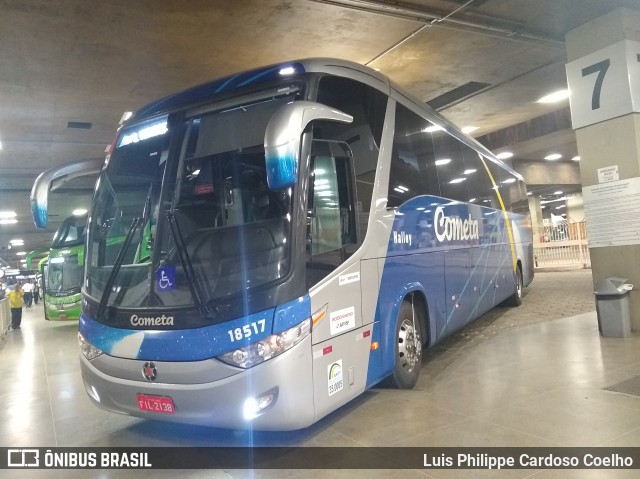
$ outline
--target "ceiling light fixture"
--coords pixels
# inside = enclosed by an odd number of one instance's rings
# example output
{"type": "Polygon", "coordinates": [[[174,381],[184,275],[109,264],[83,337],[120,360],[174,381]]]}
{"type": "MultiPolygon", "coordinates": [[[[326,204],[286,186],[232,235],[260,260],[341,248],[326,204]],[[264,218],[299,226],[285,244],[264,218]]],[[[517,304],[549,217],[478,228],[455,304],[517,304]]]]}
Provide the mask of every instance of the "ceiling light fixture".
{"type": "Polygon", "coordinates": [[[569,98],[570,94],[569,90],[563,89],[544,96],[537,100],[537,103],[541,103],[546,104],[559,102],[568,98],[569,98]]]}
{"type": "Polygon", "coordinates": [[[553,161],[562,158],[562,155],[557,153],[552,153],[554,154],[550,154],[543,158],[546,160],[551,161],[553,161]]]}
{"type": "Polygon", "coordinates": [[[502,160],[507,159],[508,159],[514,156],[515,155],[511,152],[507,151],[503,152],[502,152],[496,155],[497,158],[502,160]]]}
{"type": "Polygon", "coordinates": [[[573,157],[570,159],[573,161],[580,161],[581,157],[580,159],[580,156],[577,155],[573,157]]]}
{"type": "Polygon", "coordinates": [[[88,211],[88,210],[83,208],[79,208],[72,211],[72,215],[77,216],[81,216],[87,213],[88,211]]]}
{"type": "Polygon", "coordinates": [[[9,219],[14,218],[17,216],[16,212],[12,211],[0,211],[0,219],[9,219]]]}

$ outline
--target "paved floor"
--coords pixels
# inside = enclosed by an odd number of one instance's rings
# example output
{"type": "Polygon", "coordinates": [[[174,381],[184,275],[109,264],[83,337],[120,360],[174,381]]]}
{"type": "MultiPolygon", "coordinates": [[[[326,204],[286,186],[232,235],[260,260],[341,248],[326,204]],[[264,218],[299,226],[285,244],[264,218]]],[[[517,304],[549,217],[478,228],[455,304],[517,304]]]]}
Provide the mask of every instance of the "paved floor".
{"type": "MultiPolygon", "coordinates": [[[[581,446],[640,447],[640,397],[609,392],[603,388],[640,375],[640,334],[623,339],[603,338],[598,333],[590,271],[539,273],[533,285],[527,289],[523,305],[517,309],[497,308],[463,331],[425,354],[422,374],[417,387],[409,392],[376,387],[307,430],[288,433],[239,432],[147,421],[103,412],[90,405],[81,383],[77,355],[76,323],[45,322],[39,308],[25,310],[22,330],[10,332],[0,345],[0,447],[124,446],[243,446],[248,444],[276,446],[418,446],[515,446],[530,447],[581,446]]],[[[502,470],[415,470],[306,470],[262,471],[234,470],[178,471],[66,470],[0,471],[0,478],[134,478],[194,477],[219,478],[270,477],[357,478],[361,477],[470,478],[498,477],[547,479],[554,478],[638,478],[638,470],[502,470]]]]}

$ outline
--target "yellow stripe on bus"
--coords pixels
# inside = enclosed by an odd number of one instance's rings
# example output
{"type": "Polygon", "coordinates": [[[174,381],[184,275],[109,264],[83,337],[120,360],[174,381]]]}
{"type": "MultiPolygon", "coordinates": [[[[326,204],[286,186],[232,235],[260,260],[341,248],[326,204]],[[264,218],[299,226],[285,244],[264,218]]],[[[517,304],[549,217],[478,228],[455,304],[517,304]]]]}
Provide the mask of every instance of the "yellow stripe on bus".
{"type": "Polygon", "coordinates": [[[512,258],[514,273],[517,268],[517,261],[515,249],[515,244],[511,224],[508,213],[505,207],[500,193],[499,188],[494,179],[483,157],[479,155],[482,162],[488,174],[492,184],[497,196],[500,206],[505,216],[508,235],[509,239],[512,258]]]}

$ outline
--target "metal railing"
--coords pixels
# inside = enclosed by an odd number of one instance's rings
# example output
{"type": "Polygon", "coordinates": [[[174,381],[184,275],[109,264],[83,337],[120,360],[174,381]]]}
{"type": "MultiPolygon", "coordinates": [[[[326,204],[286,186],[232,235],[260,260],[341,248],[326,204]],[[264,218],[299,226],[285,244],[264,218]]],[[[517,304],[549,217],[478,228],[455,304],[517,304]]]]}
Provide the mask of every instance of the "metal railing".
{"type": "Polygon", "coordinates": [[[8,298],[3,298],[5,299],[0,299],[0,341],[8,331],[11,323],[11,312],[8,298]]]}
{"type": "Polygon", "coordinates": [[[542,224],[533,226],[535,267],[564,266],[590,269],[591,265],[586,232],[586,221],[576,222],[569,220],[565,220],[554,224],[546,221],[542,224]]]}

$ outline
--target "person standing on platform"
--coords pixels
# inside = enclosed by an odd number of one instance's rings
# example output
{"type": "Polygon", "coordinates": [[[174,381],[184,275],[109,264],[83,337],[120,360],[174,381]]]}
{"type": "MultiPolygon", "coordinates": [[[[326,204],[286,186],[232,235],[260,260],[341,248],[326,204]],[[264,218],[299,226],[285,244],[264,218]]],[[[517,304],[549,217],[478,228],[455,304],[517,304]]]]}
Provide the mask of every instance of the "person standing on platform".
{"type": "Polygon", "coordinates": [[[23,296],[23,292],[20,284],[16,283],[13,289],[9,294],[9,298],[11,311],[11,325],[12,329],[20,329],[20,327],[22,316],[23,296]]]}
{"type": "Polygon", "coordinates": [[[33,288],[33,286],[30,282],[26,282],[23,286],[22,288],[24,301],[26,308],[30,308],[32,304],[33,298],[32,292],[33,288]]]}
{"type": "Polygon", "coordinates": [[[33,299],[35,304],[38,304],[39,298],[39,292],[40,290],[38,282],[34,282],[33,295],[33,299]]]}

